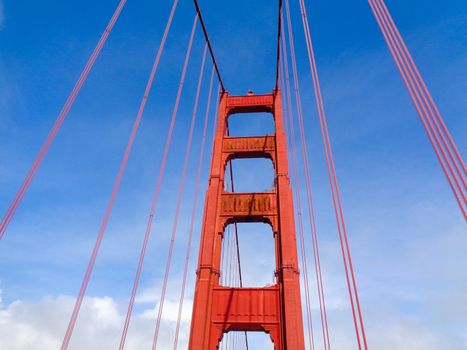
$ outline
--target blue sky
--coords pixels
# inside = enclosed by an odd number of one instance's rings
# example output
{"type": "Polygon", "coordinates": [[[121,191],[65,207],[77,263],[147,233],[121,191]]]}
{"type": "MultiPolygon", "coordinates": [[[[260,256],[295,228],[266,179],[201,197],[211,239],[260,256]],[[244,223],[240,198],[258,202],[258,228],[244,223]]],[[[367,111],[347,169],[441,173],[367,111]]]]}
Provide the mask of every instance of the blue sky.
{"type": "MultiPolygon", "coordinates": [[[[366,1],[307,1],[338,174],[370,344],[372,349],[467,349],[467,273],[465,251],[467,236],[464,222],[366,1]]],[[[0,246],[0,341],[9,349],[51,349],[59,346],[104,210],[170,7],[169,2],[135,1],[130,0],[8,231],[0,246]]],[[[1,0],[0,5],[0,213],[5,211],[118,2],[114,0],[91,1],[85,0],[27,2],[1,0]]],[[[191,1],[181,1],[103,246],[71,348],[76,349],[115,348],[145,225],[194,13],[191,1]]],[[[392,0],[387,4],[463,156],[467,153],[467,97],[467,4],[461,0],[447,2],[392,0]]],[[[274,81],[277,8],[275,2],[238,0],[213,1],[201,0],[201,5],[226,87],[233,94],[270,92],[274,81]]],[[[318,226],[323,259],[324,281],[330,309],[331,342],[339,349],[355,349],[339,248],[301,26],[297,13],[298,1],[291,1],[293,17],[318,226]]],[[[168,165],[129,340],[129,348],[142,348],[150,341],[166,255],[204,39],[198,29],[168,165]]],[[[170,345],[185,244],[202,126],[199,114],[177,242],[163,329],[170,345]]],[[[254,283],[266,283],[273,269],[268,251],[272,238],[260,244],[260,254],[252,244],[267,236],[267,228],[246,228],[241,235],[242,258],[254,283]]],[[[270,186],[270,177],[252,176],[252,162],[234,164],[237,176],[248,186],[261,189],[270,186]]],[[[270,130],[271,121],[261,117],[251,129],[241,117],[232,126],[237,132],[270,130]]],[[[181,346],[185,345],[195,266],[191,267],[181,346]]],[[[197,218],[192,259],[196,261],[200,224],[201,208],[197,218]]],[[[205,75],[200,111],[206,108],[208,79],[205,75]]],[[[203,203],[207,172],[206,159],[199,204],[203,203]]],[[[271,170],[267,161],[258,164],[259,175],[271,170]]]]}

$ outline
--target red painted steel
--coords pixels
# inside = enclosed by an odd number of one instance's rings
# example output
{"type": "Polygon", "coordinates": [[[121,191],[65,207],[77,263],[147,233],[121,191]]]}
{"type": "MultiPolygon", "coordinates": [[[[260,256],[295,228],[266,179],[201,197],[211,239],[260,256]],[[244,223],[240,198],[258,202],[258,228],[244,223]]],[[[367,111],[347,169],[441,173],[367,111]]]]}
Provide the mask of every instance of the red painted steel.
{"type": "Polygon", "coordinates": [[[217,128],[214,141],[209,184],[206,196],[192,320],[189,346],[189,350],[208,350],[217,349],[224,334],[233,331],[256,331],[265,332],[269,334],[276,350],[305,350],[304,341],[296,239],[293,206],[293,200],[288,172],[286,141],[283,124],[280,92],[276,90],[273,94],[240,96],[231,96],[226,92],[222,93],[219,105],[217,128]],[[222,244],[225,229],[228,224],[240,222],[264,222],[270,224],[274,233],[276,262],[276,285],[262,288],[234,288],[220,286],[220,268],[222,244]],[[232,193],[224,190],[225,171],[228,161],[237,158],[268,158],[272,160],[275,168],[275,186],[273,190],[262,193],[232,193]],[[276,131],[274,135],[266,135],[254,137],[230,137],[227,133],[227,119],[233,113],[269,112],[274,116],[276,131]]]}

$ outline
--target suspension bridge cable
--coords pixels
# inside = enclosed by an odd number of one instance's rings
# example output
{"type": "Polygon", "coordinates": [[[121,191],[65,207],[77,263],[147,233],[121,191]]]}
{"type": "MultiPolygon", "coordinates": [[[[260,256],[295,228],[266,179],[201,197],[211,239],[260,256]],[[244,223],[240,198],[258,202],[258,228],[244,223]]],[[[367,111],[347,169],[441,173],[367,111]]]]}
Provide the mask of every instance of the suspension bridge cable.
{"type": "MultiPolygon", "coordinates": [[[[313,257],[314,261],[317,287],[320,311],[321,328],[322,328],[324,348],[326,350],[330,349],[329,329],[328,324],[326,306],[320,258],[318,236],[315,217],[310,171],[311,168],[309,163],[308,148],[306,140],[303,116],[300,106],[300,113],[297,114],[302,157],[307,203],[309,222],[312,240],[313,257]]],[[[287,56],[285,50],[286,46],[285,37],[283,41],[284,51],[284,61],[287,62],[287,56]]],[[[288,78],[288,62],[286,68],[287,80],[288,78]]],[[[297,77],[297,84],[299,84],[298,79],[298,74],[297,77]]]]}
{"type": "Polygon", "coordinates": [[[278,20],[277,41],[276,62],[276,74],[275,85],[275,89],[277,92],[279,85],[280,66],[281,52],[281,46],[282,24],[282,0],[278,0],[278,20]]]}
{"type": "Polygon", "coordinates": [[[288,122],[288,131],[287,135],[290,141],[292,152],[292,181],[295,192],[295,196],[297,207],[297,211],[299,234],[300,249],[303,271],[303,283],[305,291],[305,299],[306,305],[308,340],[310,348],[314,349],[313,329],[312,316],[311,300],[309,288],[308,271],[306,256],[302,211],[301,198],[299,189],[300,187],[300,180],[298,170],[298,165],[296,153],[296,149],[294,125],[292,117],[292,107],[290,89],[290,84],[284,34],[282,37],[282,58],[283,72],[282,90],[287,97],[283,106],[285,117],[285,121],[288,122]]]}
{"type": "MultiPolygon", "coordinates": [[[[239,281],[240,287],[243,287],[243,282],[241,270],[241,263],[239,246],[238,231],[238,226],[236,222],[234,224],[234,228],[236,247],[237,262],[239,274],[239,281]]],[[[229,166],[230,186],[230,190],[232,193],[235,192],[233,176],[233,169],[232,160],[230,160],[229,162],[229,166]]]]}
{"type": "MultiPolygon", "coordinates": [[[[303,114],[301,112],[297,114],[299,125],[301,146],[303,162],[304,166],[303,167],[305,177],[305,181],[307,198],[307,203],[310,229],[312,238],[312,245],[318,295],[320,310],[321,327],[323,335],[324,349],[326,350],[330,349],[330,341],[325,298],[319,249],[318,235],[316,226],[311,183],[310,169],[307,143],[304,128],[303,114]]],[[[287,55],[284,49],[284,57],[286,64],[287,62],[287,55]]],[[[288,77],[288,64],[285,69],[288,77]]],[[[284,48],[286,44],[284,39],[284,48]]]]}
{"type": "MultiPolygon", "coordinates": [[[[202,79],[204,72],[206,57],[206,49],[203,55],[199,80],[197,88],[194,108],[191,123],[188,140],[185,152],[185,156],[184,163],[178,196],[175,215],[172,230],[168,256],[167,257],[164,276],[163,285],[159,301],[158,312],[152,346],[152,350],[156,350],[164,304],[171,264],[178,223],[181,205],[184,192],[184,188],[190,153],[197,112],[199,97],[202,79]]],[[[182,75],[177,96],[177,101],[173,113],[173,121],[175,121],[176,114],[177,114],[188,65],[199,16],[196,13],[192,28],[189,45],[186,56],[182,75]]],[[[168,152],[173,128],[173,122],[167,142],[166,148],[168,152]]]]}
{"type": "MultiPolygon", "coordinates": [[[[229,260],[230,274],[230,281],[229,286],[231,287],[235,287],[235,271],[236,263],[234,262],[235,256],[235,237],[232,228],[230,228],[229,238],[231,242],[230,245],[230,256],[229,260]]],[[[235,347],[235,333],[230,333],[229,331],[229,335],[231,347],[232,350],[236,350],[235,347]]]]}
{"type": "MultiPolygon", "coordinates": [[[[429,92],[421,91],[421,85],[423,81],[419,75],[415,76],[416,67],[413,62],[409,62],[409,57],[411,58],[404,43],[398,40],[395,33],[397,28],[391,26],[385,16],[385,13],[390,16],[387,11],[383,11],[378,2],[374,3],[370,1],[370,5],[374,9],[376,18],[390,49],[392,55],[407,87],[410,95],[413,101],[432,144],[451,185],[452,185],[451,179],[455,181],[457,187],[462,191],[457,175],[462,182],[464,189],[466,188],[465,179],[461,173],[460,166],[465,171],[465,165],[460,157],[460,165],[454,158],[453,153],[447,144],[446,136],[440,128],[437,118],[433,113],[433,107],[429,105],[428,98],[429,92]],[[446,171],[446,165],[449,169],[449,175],[446,171]],[[449,158],[445,155],[447,150],[449,158]],[[453,171],[452,165],[457,169],[453,171]]],[[[465,204],[465,194],[461,192],[465,204]]]]}
{"type": "Polygon", "coordinates": [[[204,21],[201,11],[200,7],[197,0],[194,0],[194,4],[196,9],[203,32],[205,39],[206,42],[208,46],[212,61],[214,65],[217,74],[218,80],[222,89],[222,92],[226,91],[225,88],[217,63],[208,34],[204,21]]]}
{"type": "Polygon", "coordinates": [[[383,1],[373,1],[369,0],[369,3],[403,80],[407,88],[414,105],[444,173],[452,190],[456,200],[465,218],[467,218],[466,170],[466,168],[461,156],[425,84],[391,16],[383,1]]]}
{"type": "Polygon", "coordinates": [[[230,248],[229,250],[230,244],[228,230],[230,230],[229,226],[227,226],[226,229],[227,232],[224,232],[225,241],[223,245],[223,251],[225,250],[223,258],[224,258],[223,267],[224,282],[223,283],[224,286],[229,286],[229,256],[230,248]]]}
{"type": "Polygon", "coordinates": [[[329,135],[318,73],[311,37],[306,8],[303,0],[299,0],[303,27],[305,35],[305,39],[312,78],[319,119],[330,183],[335,213],[342,253],[348,288],[351,302],[355,328],[359,350],[363,346],[365,350],[368,348],[367,343],[362,313],[358,294],[358,290],[350,250],[340,194],[329,135]]]}
{"type": "MultiPolygon", "coordinates": [[[[234,222],[235,243],[236,245],[236,253],[238,269],[239,285],[240,288],[243,288],[243,282],[241,266],[240,252],[239,243],[238,230],[238,226],[236,222],[234,222]]],[[[234,186],[233,173],[233,168],[232,159],[229,163],[229,169],[231,188],[231,193],[235,192],[234,186]]],[[[244,332],[245,338],[245,345],[247,350],[249,349],[247,332],[246,331],[244,332]]],[[[229,133],[229,130],[227,126],[227,133],[229,133]]]]}
{"type": "MultiPolygon", "coordinates": [[[[391,41],[392,43],[396,42],[396,47],[402,54],[404,63],[408,67],[411,74],[415,76],[416,87],[421,90],[424,101],[429,107],[428,110],[435,123],[438,132],[441,136],[444,145],[447,149],[451,158],[455,158],[453,162],[457,170],[460,174],[462,167],[463,174],[467,173],[467,169],[452,137],[448,130],[438,109],[422,78],[420,73],[401,36],[383,0],[373,1],[370,0],[370,4],[376,4],[376,8],[378,8],[383,20],[386,24],[386,32],[389,32],[391,41]]],[[[466,178],[461,178],[464,188],[466,187],[466,178]]]]}
{"type": "MultiPolygon", "coordinates": [[[[239,285],[240,288],[243,288],[243,282],[241,266],[240,249],[239,247],[238,228],[237,222],[234,222],[235,243],[236,245],[236,253],[238,269],[239,285]]],[[[235,192],[234,182],[233,177],[233,168],[232,159],[231,161],[230,159],[229,164],[230,187],[231,193],[235,192]]],[[[244,333],[246,350],[248,350],[249,349],[247,332],[245,331],[244,333]]],[[[229,137],[230,131],[229,133],[228,120],[227,122],[227,134],[229,137]]]]}
{"type": "MultiPolygon", "coordinates": [[[[237,222],[233,222],[234,227],[235,241],[236,250],[237,266],[238,270],[239,286],[241,288],[243,288],[243,282],[241,266],[240,250],[239,246],[238,227],[237,222]]],[[[233,167],[232,160],[230,160],[229,163],[230,190],[232,193],[235,192],[234,182],[233,177],[233,167]]],[[[244,332],[245,340],[245,344],[246,350],[250,349],[249,348],[248,340],[247,331],[244,332]]],[[[227,135],[228,137],[230,133],[229,131],[228,120],[227,122],[227,135]]]]}
{"type": "MultiPolygon", "coordinates": [[[[151,209],[151,214],[149,219],[150,223],[145,233],[139,259],[129,303],[122,332],[119,346],[119,350],[124,350],[126,339],[130,322],[135,299],[139,284],[141,273],[148,244],[151,232],[151,228],[155,209],[155,203],[151,209]]],[[[138,115],[141,116],[144,110],[145,106],[157,69],[165,44],[173,19],[178,4],[178,0],[174,0],[172,7],[165,29],[163,36],[155,61],[142,102],[138,115]]]]}
{"type": "Polygon", "coordinates": [[[173,350],[177,349],[181,319],[183,308],[188,270],[190,258],[191,246],[194,227],[194,223],[196,214],[199,191],[200,182],[204,157],[205,144],[210,111],[213,86],[215,73],[215,67],[213,66],[212,68],[206,108],[203,130],[200,153],[198,164],[197,176],[195,182],[195,189],[192,208],[191,218],[190,222],[186,252],[185,257],[185,262],[179,303],[177,321],[174,341],[173,350]]]}
{"type": "MultiPolygon", "coordinates": [[[[235,265],[232,263],[234,255],[234,242],[232,230],[232,226],[228,225],[225,230],[224,237],[225,241],[222,248],[225,250],[224,257],[224,264],[220,271],[225,271],[224,286],[233,287],[233,269],[235,265]]],[[[222,341],[225,345],[225,349],[228,350],[233,348],[233,340],[232,333],[228,332],[223,335],[223,339],[222,341]]],[[[228,182],[225,187],[229,187],[228,182]]]]}
{"type": "Polygon", "coordinates": [[[5,233],[32,181],[43,161],[68,114],[99,55],[122,11],[126,3],[126,0],[121,0],[103,33],[100,38],[84,69],[66,101],[53,126],[33,163],[16,194],[14,198],[3,217],[0,223],[0,238],[1,240],[5,233]]]}
{"type": "MultiPolygon", "coordinates": [[[[84,297],[88,284],[94,268],[95,263],[105,231],[117,196],[126,167],[133,145],[142,117],[153,82],[166,41],[173,17],[173,11],[172,11],[166,27],[150,74],[140,106],[132,128],[131,134],[126,147],[112,191],[100,229],[88,264],[70,320],[62,343],[61,350],[66,350],[68,347],[84,297]]],[[[179,1],[175,0],[175,4],[179,1]]]]}

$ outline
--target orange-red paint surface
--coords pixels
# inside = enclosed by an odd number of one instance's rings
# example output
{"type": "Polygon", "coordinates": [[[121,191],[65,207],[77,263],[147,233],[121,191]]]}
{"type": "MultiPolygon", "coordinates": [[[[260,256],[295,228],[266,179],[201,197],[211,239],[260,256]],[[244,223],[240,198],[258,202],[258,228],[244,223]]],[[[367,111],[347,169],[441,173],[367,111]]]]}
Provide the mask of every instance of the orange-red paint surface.
{"type": "Polygon", "coordinates": [[[189,346],[189,350],[216,350],[224,334],[230,331],[261,331],[269,334],[276,350],[304,350],[304,344],[297,251],[294,217],[293,200],[288,172],[286,141],[283,125],[280,90],[271,94],[264,95],[230,96],[226,91],[221,96],[211,164],[209,184],[206,196],[198,266],[189,346]],[[263,222],[271,225],[275,240],[276,272],[276,285],[261,288],[231,288],[220,285],[220,269],[222,242],[226,225],[236,222],[263,222]],[[224,190],[225,169],[228,161],[237,158],[267,158],[273,160],[275,175],[275,186],[271,191],[260,193],[231,193],[224,190]],[[254,112],[270,112],[275,119],[275,135],[259,135],[255,137],[228,137],[228,119],[231,114],[254,112]]]}

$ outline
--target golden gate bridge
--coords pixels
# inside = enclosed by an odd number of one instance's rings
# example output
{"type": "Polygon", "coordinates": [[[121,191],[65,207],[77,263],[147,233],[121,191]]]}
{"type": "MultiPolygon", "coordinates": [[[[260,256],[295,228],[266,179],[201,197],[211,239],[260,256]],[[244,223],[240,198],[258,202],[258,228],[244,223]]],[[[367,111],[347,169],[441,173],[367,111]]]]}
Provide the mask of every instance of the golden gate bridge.
{"type": "MultiPolygon", "coordinates": [[[[202,140],[195,182],[195,190],[182,278],[173,348],[177,350],[188,271],[202,167],[209,130],[210,106],[215,103],[215,128],[212,133],[211,163],[208,188],[206,194],[189,345],[190,350],[216,349],[229,332],[241,333],[226,348],[249,348],[247,332],[268,332],[275,349],[314,349],[318,341],[327,350],[332,346],[332,331],[328,323],[325,288],[321,266],[318,233],[316,229],[306,131],[304,124],[303,104],[312,103],[302,98],[298,71],[293,21],[288,0],[278,1],[277,44],[275,83],[269,94],[230,95],[222,77],[198,1],[194,0],[193,22],[154,192],[120,339],[119,349],[124,349],[161,189],[195,36],[200,28],[205,41],[195,99],[177,198],[177,202],[153,335],[153,350],[158,347],[161,322],[170,274],[183,197],[188,173],[188,167],[203,78],[209,76],[208,102],[204,115],[202,140]],[[263,222],[271,226],[274,236],[276,265],[274,284],[263,288],[243,287],[238,240],[237,224],[243,222],[263,222]],[[272,161],[274,168],[274,185],[272,190],[264,192],[236,192],[231,160],[240,158],[266,158],[272,161]],[[275,134],[244,137],[230,136],[228,118],[236,113],[271,113],[275,126],[275,134]],[[313,333],[311,310],[310,274],[306,258],[310,253],[313,258],[321,331],[318,337],[313,333]],[[303,217],[295,215],[294,206],[299,214],[306,205],[312,242],[311,253],[306,245],[303,217]],[[234,269],[237,276],[236,287],[221,283],[229,273],[226,269],[226,256],[235,257],[228,262],[231,279],[234,269]],[[235,232],[233,242],[226,242],[225,228],[233,223],[235,232]],[[302,176],[305,183],[306,202],[302,203],[298,180],[302,176]],[[302,175],[298,165],[300,155],[304,165],[302,175]],[[205,69],[207,60],[212,61],[212,70],[205,69]],[[295,143],[297,126],[299,143],[295,143]]],[[[463,217],[467,219],[466,167],[453,139],[416,65],[383,0],[368,0],[369,4],[386,42],[463,217]]],[[[304,36],[311,80],[316,104],[348,292],[357,349],[369,349],[358,289],[356,272],[353,266],[347,229],[327,123],[327,118],[313,45],[305,0],[297,0],[300,8],[300,20],[304,36]]],[[[69,347],[106,230],[159,66],[179,1],[174,0],[123,156],[63,340],[61,350],[69,347]]],[[[4,238],[8,227],[101,52],[127,1],[121,0],[26,176],[1,221],[0,238],[4,238]]]]}

